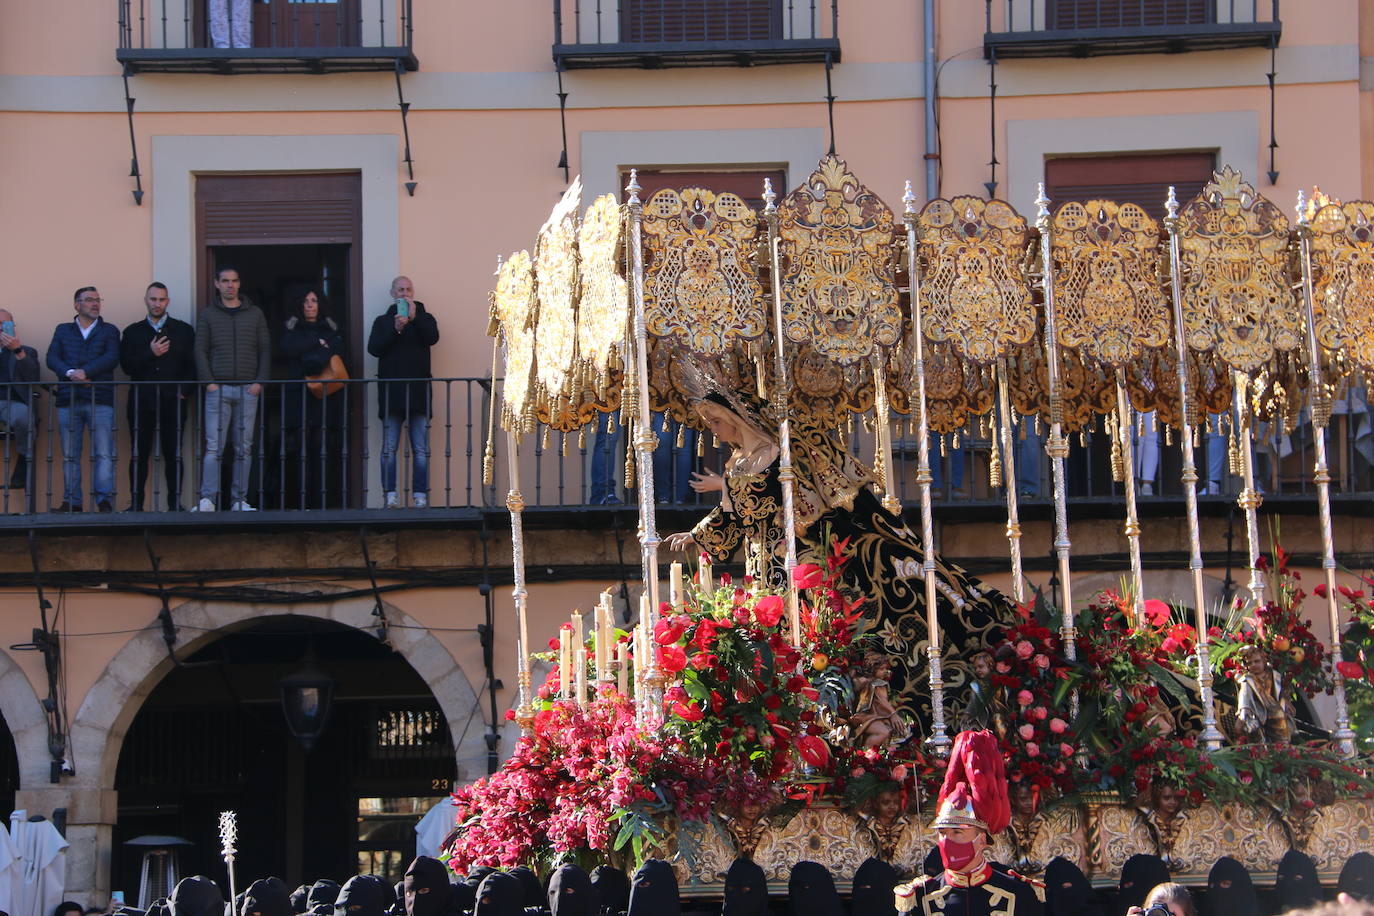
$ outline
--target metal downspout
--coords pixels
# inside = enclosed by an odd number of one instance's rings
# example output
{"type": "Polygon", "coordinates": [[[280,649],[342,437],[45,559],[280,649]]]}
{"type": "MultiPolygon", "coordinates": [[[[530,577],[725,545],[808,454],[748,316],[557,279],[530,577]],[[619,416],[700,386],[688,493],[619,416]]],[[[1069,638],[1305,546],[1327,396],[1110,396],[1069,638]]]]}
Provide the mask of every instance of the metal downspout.
{"type": "Polygon", "coordinates": [[[923,62],[923,91],[925,122],[925,144],[926,200],[933,200],[939,196],[939,154],[938,131],[936,115],[937,67],[936,0],[923,0],[923,39],[924,43],[923,62]]]}

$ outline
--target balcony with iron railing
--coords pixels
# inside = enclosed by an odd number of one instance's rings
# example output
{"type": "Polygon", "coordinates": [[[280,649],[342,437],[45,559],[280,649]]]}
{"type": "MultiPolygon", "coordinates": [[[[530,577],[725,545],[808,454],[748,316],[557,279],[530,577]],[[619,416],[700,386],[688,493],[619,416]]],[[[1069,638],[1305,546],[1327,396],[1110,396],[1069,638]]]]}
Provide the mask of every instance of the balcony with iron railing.
{"type": "Polygon", "coordinates": [[[118,41],[116,58],[130,72],[211,73],[409,71],[419,69],[413,50],[413,0],[118,0],[118,41]]]}
{"type": "MultiPolygon", "coordinates": [[[[209,486],[216,511],[196,512],[205,466],[204,390],[187,382],[177,411],[128,411],[128,399],[155,397],[150,383],[110,382],[114,403],[107,411],[115,445],[110,467],[115,492],[107,513],[99,511],[96,478],[99,468],[87,433],[79,461],[66,471],[77,475],[74,500],[64,490],[63,423],[54,382],[13,391],[28,400],[29,425],[0,425],[0,491],[0,531],[56,527],[90,531],[153,525],[305,529],[325,525],[504,525],[508,479],[505,435],[496,429],[493,481],[483,482],[483,461],[490,420],[490,382],[476,378],[432,379],[427,439],[414,440],[402,429],[393,450],[386,448],[382,402],[395,389],[374,379],[351,379],[322,403],[299,382],[267,381],[247,437],[247,502],[253,511],[232,511],[233,446],[223,444],[220,479],[209,486]],[[428,443],[426,505],[417,502],[416,447],[428,443]],[[141,503],[132,498],[130,470],[142,457],[149,465],[141,503]],[[384,467],[395,457],[396,482],[384,485],[384,467]],[[161,423],[169,418],[176,426],[164,437],[161,423]],[[397,492],[397,506],[388,508],[387,492],[397,492]],[[59,511],[64,501],[85,511],[59,511]]],[[[528,519],[541,526],[634,530],[635,492],[624,487],[626,438],[616,419],[604,417],[583,432],[536,431],[520,448],[521,490],[528,519]]],[[[1005,515],[1004,492],[989,481],[993,430],[985,427],[955,437],[931,438],[936,517],[960,521],[995,521],[1005,515]]],[[[1343,517],[1374,518],[1374,418],[1360,388],[1337,400],[1328,435],[1334,512],[1343,517]]],[[[1289,431],[1276,424],[1258,424],[1253,440],[1257,483],[1268,511],[1316,514],[1312,426],[1301,418],[1289,431]]],[[[691,471],[723,468],[723,452],[657,415],[653,470],[665,531],[686,529],[715,502],[690,490],[691,471]]],[[[1124,485],[1112,479],[1111,438],[1099,427],[1072,436],[1066,482],[1074,518],[1124,518],[1124,485]]],[[[1181,455],[1177,438],[1142,423],[1135,434],[1141,517],[1182,517],[1181,455]]],[[[1053,517],[1042,427],[1025,418],[1014,432],[1017,486],[1025,521],[1053,517]]],[[[1228,440],[1213,420],[1197,439],[1202,514],[1232,514],[1240,485],[1225,462],[1228,440]]],[[[919,504],[918,447],[906,418],[894,417],[892,490],[909,509],[919,504]]],[[[859,427],[849,446],[862,461],[873,462],[872,438],[859,427]]],[[[97,385],[77,386],[75,397],[91,399],[97,385]]]]}
{"type": "Polygon", "coordinates": [[[609,0],[554,0],[554,61],[560,69],[743,66],[795,63],[839,62],[838,0],[609,0]]]}
{"type": "Polygon", "coordinates": [[[1162,53],[1254,47],[1271,47],[1278,44],[1282,32],[1278,0],[986,0],[985,57],[1000,59],[1035,57],[1089,57],[1127,54],[1162,53]]]}

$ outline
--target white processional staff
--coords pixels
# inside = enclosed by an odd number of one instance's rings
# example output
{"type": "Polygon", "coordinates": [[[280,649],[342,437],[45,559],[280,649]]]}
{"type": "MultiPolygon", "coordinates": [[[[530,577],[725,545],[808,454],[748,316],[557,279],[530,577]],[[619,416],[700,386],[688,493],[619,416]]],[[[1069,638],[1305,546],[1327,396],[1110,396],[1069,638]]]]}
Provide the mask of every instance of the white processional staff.
{"type": "Polygon", "coordinates": [[[226,865],[229,887],[229,898],[232,904],[237,895],[236,889],[235,866],[237,835],[237,817],[235,811],[225,811],[219,815],[219,829],[222,857],[226,865]]]}

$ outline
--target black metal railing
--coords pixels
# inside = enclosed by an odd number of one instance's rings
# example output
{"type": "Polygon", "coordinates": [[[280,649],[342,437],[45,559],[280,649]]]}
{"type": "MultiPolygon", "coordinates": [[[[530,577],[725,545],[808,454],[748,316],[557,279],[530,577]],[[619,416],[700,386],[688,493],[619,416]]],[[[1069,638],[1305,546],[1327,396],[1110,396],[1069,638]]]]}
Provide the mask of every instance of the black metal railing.
{"type": "Polygon", "coordinates": [[[414,27],[413,0],[118,0],[118,59],[134,71],[186,72],[285,71],[335,72],[419,67],[412,52],[414,27]]]}
{"type": "Polygon", "coordinates": [[[1043,56],[1092,56],[1112,54],[1172,52],[1240,47],[1268,47],[1278,42],[1281,32],[1278,0],[985,0],[985,56],[1001,58],[1043,56]]]}
{"type": "Polygon", "coordinates": [[[688,4],[678,0],[623,0],[613,3],[554,0],[554,58],[561,68],[748,65],[839,60],[838,23],[838,0],[697,0],[688,4]]]}
{"type": "MultiPolygon", "coordinates": [[[[448,510],[503,512],[510,483],[505,435],[496,428],[493,482],[483,483],[483,461],[490,421],[490,385],[485,378],[440,378],[413,382],[430,392],[427,424],[414,391],[394,380],[354,379],[320,400],[299,381],[264,382],[250,421],[229,423],[217,444],[206,438],[226,400],[240,403],[251,391],[213,392],[194,382],[177,388],[134,382],[0,386],[0,402],[10,403],[0,424],[0,486],[0,520],[80,510],[84,520],[108,508],[117,522],[130,510],[188,520],[207,498],[216,518],[288,520],[354,516],[391,508],[412,514],[448,510]],[[386,419],[406,396],[417,409],[410,418],[428,433],[411,437],[410,425],[386,419]],[[241,431],[245,444],[241,459],[234,446],[241,431]]],[[[638,494],[624,486],[626,435],[614,414],[579,432],[536,431],[519,450],[520,490],[531,510],[633,507],[638,494]]],[[[653,427],[659,442],[651,466],[635,472],[653,474],[658,501],[666,506],[705,511],[718,497],[691,490],[692,472],[723,469],[725,452],[695,432],[656,414],[653,427]]],[[[1374,418],[1363,390],[1354,387],[1336,403],[1327,439],[1334,496],[1374,499],[1374,418]]],[[[931,437],[936,503],[999,505],[1004,492],[990,483],[993,430],[986,428],[959,436],[931,437]]],[[[1258,423],[1253,441],[1257,487],[1268,497],[1314,498],[1312,426],[1301,416],[1293,429],[1258,423]]],[[[1067,484],[1070,497],[1101,502],[1108,512],[1125,497],[1122,484],[1111,479],[1111,438],[1097,425],[1071,437],[1067,484]]],[[[1145,421],[1138,425],[1134,445],[1139,495],[1162,506],[1182,496],[1178,437],[1145,421]]],[[[1030,503],[1051,498],[1043,427],[1023,419],[1014,430],[1016,475],[1007,481],[1030,503]]],[[[1241,485],[1226,464],[1227,435],[1213,419],[1196,441],[1200,494],[1219,503],[1233,501],[1241,485]]],[[[907,506],[919,502],[919,446],[904,418],[894,416],[893,489],[907,506]]],[[[864,462],[873,462],[872,437],[858,433],[848,445],[864,462]]]]}

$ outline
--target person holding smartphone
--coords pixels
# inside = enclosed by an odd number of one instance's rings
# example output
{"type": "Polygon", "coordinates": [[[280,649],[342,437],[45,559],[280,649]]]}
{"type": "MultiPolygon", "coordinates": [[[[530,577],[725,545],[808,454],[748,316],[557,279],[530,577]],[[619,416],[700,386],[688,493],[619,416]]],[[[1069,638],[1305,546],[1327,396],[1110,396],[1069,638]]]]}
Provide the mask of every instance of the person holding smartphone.
{"type": "Polygon", "coordinates": [[[415,509],[428,507],[429,422],[431,407],[431,370],[430,349],[439,339],[437,320],[415,297],[412,281],[408,277],[398,276],[393,280],[390,291],[393,301],[386,311],[375,319],[368,340],[368,352],[378,359],[378,378],[401,380],[380,382],[378,394],[379,417],[383,422],[381,473],[386,508],[400,507],[396,459],[402,424],[408,425],[412,459],[411,504],[415,509]]]}
{"type": "Polygon", "coordinates": [[[39,373],[36,349],[22,344],[13,316],[8,310],[0,309],[0,422],[4,423],[15,443],[15,455],[8,479],[8,486],[13,489],[26,488],[31,444],[31,385],[38,381],[39,373]]]}
{"type": "Polygon", "coordinates": [[[196,372],[194,345],[195,333],[191,325],[167,314],[170,301],[167,287],[156,280],[145,289],[146,318],[126,327],[121,338],[120,364],[132,381],[139,383],[131,386],[126,404],[126,411],[133,448],[129,469],[131,499],[128,511],[144,511],[146,482],[155,439],[160,447],[166,484],[167,511],[179,511],[183,461],[182,440],[196,372]]]}

